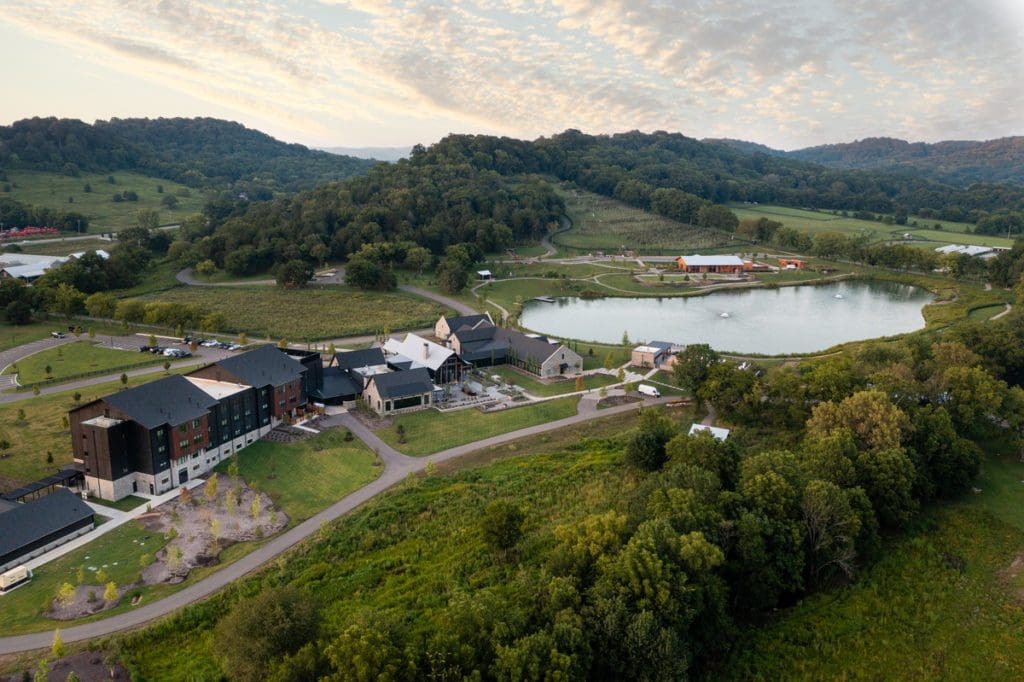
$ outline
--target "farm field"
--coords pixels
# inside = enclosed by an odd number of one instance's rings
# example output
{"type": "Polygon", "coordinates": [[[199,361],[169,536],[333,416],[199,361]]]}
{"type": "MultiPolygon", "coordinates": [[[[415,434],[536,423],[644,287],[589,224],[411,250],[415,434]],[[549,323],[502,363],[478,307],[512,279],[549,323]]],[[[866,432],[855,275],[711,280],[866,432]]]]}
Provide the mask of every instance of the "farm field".
{"type": "Polygon", "coordinates": [[[21,246],[22,252],[35,255],[42,255],[65,256],[69,254],[84,251],[105,250],[109,251],[116,242],[109,240],[96,238],[96,239],[73,240],[67,241],[32,243],[21,246]]]}
{"type": "Polygon", "coordinates": [[[377,435],[392,447],[408,455],[421,456],[432,454],[449,448],[527,427],[569,417],[577,413],[578,397],[568,397],[491,413],[482,413],[472,408],[443,414],[432,409],[396,416],[392,425],[378,431],[377,435]],[[405,430],[405,443],[400,443],[397,428],[400,424],[405,430]]]}
{"type": "Polygon", "coordinates": [[[262,337],[274,339],[286,338],[291,341],[309,341],[357,335],[381,333],[385,327],[392,331],[432,326],[446,309],[436,303],[401,293],[364,292],[343,286],[322,286],[299,290],[285,290],[274,286],[253,286],[231,287],[179,287],[143,297],[143,299],[196,304],[214,313],[221,313],[226,319],[226,332],[246,332],[251,338],[262,337]]]}
{"type": "Polygon", "coordinates": [[[670,255],[680,252],[726,246],[732,242],[732,236],[726,233],[688,225],[633,207],[603,196],[576,189],[557,189],[566,204],[566,209],[573,223],[572,229],[552,237],[553,244],[583,253],[595,251],[617,253],[623,250],[630,250],[645,254],[670,255]]]}
{"type": "MultiPolygon", "coordinates": [[[[62,421],[69,409],[123,389],[119,380],[83,388],[34,397],[30,397],[0,409],[0,435],[11,444],[5,453],[9,456],[0,459],[0,489],[14,488],[53,473],[63,465],[70,464],[72,460],[70,431],[63,426],[62,421]],[[46,463],[47,453],[53,453],[53,463],[46,463]],[[81,394],[81,399],[76,403],[73,396],[77,392],[81,394]]],[[[129,377],[127,387],[133,387],[166,376],[162,371],[155,372],[137,377],[129,377]]]]}
{"type": "MultiPolygon", "coordinates": [[[[335,429],[301,442],[285,444],[261,440],[249,446],[237,454],[239,472],[246,482],[271,496],[275,502],[289,517],[292,525],[308,518],[353,491],[378,477],[382,470],[380,462],[367,446],[357,439],[345,442],[342,430],[335,429]]],[[[226,472],[228,465],[227,460],[218,465],[217,471],[226,472]]]]}
{"type": "Polygon", "coordinates": [[[102,233],[119,230],[136,224],[136,214],[141,209],[158,210],[162,224],[177,222],[201,210],[206,198],[204,192],[186,187],[172,181],[154,178],[131,172],[114,172],[115,185],[108,182],[108,174],[82,174],[78,177],[35,171],[8,171],[8,183],[12,190],[4,196],[29,204],[85,214],[90,218],[89,233],[102,233]],[[138,201],[113,202],[112,195],[132,190],[138,194],[138,201]],[[161,200],[167,195],[174,195],[179,203],[173,210],[162,205],[161,200]],[[83,190],[87,183],[92,191],[87,193],[83,190]],[[163,187],[163,194],[157,191],[158,184],[163,187]],[[73,198],[73,203],[68,202],[69,197],[73,198]],[[189,196],[182,196],[183,190],[189,196]]]}
{"type": "Polygon", "coordinates": [[[1024,467],[1014,456],[987,456],[975,486],[982,492],[928,511],[909,534],[891,542],[878,563],[868,568],[856,582],[839,590],[810,596],[792,609],[780,611],[774,622],[741,636],[744,646],[735,652],[718,676],[722,679],[819,679],[841,677],[849,679],[1019,679],[1024,673],[1024,643],[1020,637],[1024,608],[1020,598],[1024,577],[1017,567],[1024,547],[1021,541],[1024,519],[1018,499],[1024,467]]]}
{"type": "MultiPolygon", "coordinates": [[[[576,391],[576,380],[571,378],[550,383],[544,383],[526,374],[507,366],[489,367],[482,370],[489,376],[494,375],[499,376],[507,382],[520,387],[530,394],[541,397],[548,397],[576,391]]],[[[599,375],[590,375],[583,377],[583,390],[590,390],[616,383],[616,377],[601,374],[599,375]]]]}
{"type": "Polygon", "coordinates": [[[954,223],[922,218],[911,218],[907,225],[887,225],[881,222],[838,216],[825,211],[814,211],[780,206],[740,204],[729,204],[730,208],[740,220],[764,218],[781,222],[786,226],[813,235],[824,232],[837,232],[849,236],[872,233],[876,241],[902,238],[905,233],[913,234],[917,239],[937,242],[936,246],[948,243],[958,243],[997,246],[1012,246],[1013,240],[995,236],[966,234],[965,230],[974,226],[963,223],[954,223]],[[942,224],[942,230],[932,229],[935,224],[942,224]],[[916,227],[911,224],[915,219],[920,224],[916,227]]]}
{"type": "Polygon", "coordinates": [[[147,365],[161,365],[165,361],[176,361],[174,359],[103,347],[88,341],[81,341],[62,345],[31,355],[19,361],[16,369],[12,366],[5,372],[9,374],[17,373],[19,383],[24,385],[51,380],[57,382],[91,373],[113,372],[123,368],[136,368],[147,365]],[[45,369],[49,366],[52,372],[48,375],[45,369]]]}

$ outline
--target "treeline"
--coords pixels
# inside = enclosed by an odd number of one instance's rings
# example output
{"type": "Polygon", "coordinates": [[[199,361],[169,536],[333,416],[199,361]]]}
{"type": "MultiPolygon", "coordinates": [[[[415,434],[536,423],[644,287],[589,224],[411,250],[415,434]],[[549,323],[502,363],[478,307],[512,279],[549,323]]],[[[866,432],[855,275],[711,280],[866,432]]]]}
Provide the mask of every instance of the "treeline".
{"type": "Polygon", "coordinates": [[[74,119],[31,118],[0,128],[0,168],[50,171],[75,176],[82,172],[106,172],[129,170],[176,181],[194,188],[250,187],[252,192],[296,191],[364,172],[376,162],[312,150],[297,144],[287,144],[236,123],[210,118],[110,119],[90,125],[74,119]]]}
{"type": "Polygon", "coordinates": [[[117,299],[108,291],[129,288],[138,284],[146,274],[153,260],[167,251],[170,240],[166,233],[138,227],[124,230],[118,233],[118,242],[109,248],[109,258],[104,258],[91,251],[49,270],[29,286],[18,279],[8,278],[0,279],[0,306],[7,321],[12,324],[28,324],[35,318],[51,313],[69,317],[87,312],[94,317],[112,318],[117,299]]]}
{"type": "Polygon", "coordinates": [[[89,224],[89,218],[80,212],[57,210],[51,208],[27,204],[7,197],[0,197],[0,222],[4,230],[31,226],[44,227],[51,227],[64,231],[86,230],[89,224]]]}
{"type": "MultiPolygon", "coordinates": [[[[207,261],[236,275],[257,273],[298,259],[319,265],[329,259],[347,259],[366,245],[405,244],[426,249],[432,259],[444,257],[450,247],[461,245],[474,260],[484,253],[500,252],[522,241],[537,242],[556,225],[565,207],[545,180],[527,177],[507,178],[492,170],[483,170],[464,160],[451,160],[425,151],[397,164],[375,166],[368,174],[285,199],[249,205],[210,202],[201,221],[188,221],[183,228],[183,243],[172,250],[172,256],[185,266],[207,261]]],[[[372,260],[385,267],[394,265],[394,258],[375,251],[372,260]]]]}
{"type": "MultiPolygon", "coordinates": [[[[712,675],[746,626],[812,592],[844,584],[880,553],[882,535],[904,529],[927,503],[959,496],[969,488],[981,462],[977,440],[1007,435],[1019,440],[1024,426],[1024,390],[1009,386],[961,339],[931,343],[919,334],[903,342],[866,345],[857,354],[763,372],[723,361],[706,345],[687,348],[675,370],[677,380],[737,428],[724,443],[706,433],[690,436],[656,410],[644,410],[638,429],[621,437],[582,445],[584,451],[619,449],[623,466],[606,480],[626,480],[612,501],[556,525],[520,506],[496,479],[473,477],[482,495],[496,497],[469,520],[447,516],[437,507],[465,502],[440,492],[408,493],[351,521],[357,528],[335,529],[259,579],[241,585],[237,593],[131,639],[128,648],[137,659],[169,632],[204,631],[226,675],[239,680],[347,679],[674,680],[712,675]],[[425,537],[447,532],[475,539],[459,553],[413,562],[409,553],[387,554],[389,545],[424,546],[425,537]],[[405,587],[409,578],[444,570],[443,594],[418,595],[405,587]],[[337,559],[367,553],[357,577],[332,569],[337,559]],[[410,525],[436,523],[438,528],[420,533],[407,530],[410,525]]],[[[577,495],[593,496],[602,479],[575,480],[577,495]]],[[[1020,317],[1005,326],[1021,330],[1020,317]]]]}

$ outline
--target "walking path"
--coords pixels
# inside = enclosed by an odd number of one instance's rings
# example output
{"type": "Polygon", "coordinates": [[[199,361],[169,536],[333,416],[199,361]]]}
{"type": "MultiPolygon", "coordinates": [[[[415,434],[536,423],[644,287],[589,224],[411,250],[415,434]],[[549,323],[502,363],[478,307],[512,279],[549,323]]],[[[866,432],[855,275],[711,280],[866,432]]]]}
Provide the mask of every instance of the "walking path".
{"type": "MultiPolygon", "coordinates": [[[[349,414],[336,415],[326,418],[326,423],[344,425],[376,452],[385,466],[380,477],[307,520],[277,536],[252,552],[181,591],[128,612],[60,630],[64,642],[71,642],[94,639],[143,625],[152,620],[166,616],[188,605],[207,597],[262,566],[320,530],[322,526],[348,513],[402,481],[410,474],[424,470],[429,462],[445,462],[479,450],[523,438],[582,423],[592,419],[637,410],[639,405],[653,405],[667,403],[670,398],[660,398],[598,410],[587,410],[571,417],[526,428],[448,449],[427,457],[416,458],[403,455],[386,444],[368,428],[349,414]]],[[[0,638],[0,655],[48,648],[52,642],[52,631],[0,638]]]]}

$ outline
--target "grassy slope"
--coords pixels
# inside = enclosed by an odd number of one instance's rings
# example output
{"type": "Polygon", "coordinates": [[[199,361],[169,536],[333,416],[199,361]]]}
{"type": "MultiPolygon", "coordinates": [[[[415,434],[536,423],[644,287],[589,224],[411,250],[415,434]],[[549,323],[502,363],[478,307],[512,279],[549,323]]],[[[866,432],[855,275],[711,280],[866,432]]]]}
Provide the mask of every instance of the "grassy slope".
{"type": "MultiPolygon", "coordinates": [[[[244,449],[238,456],[239,472],[246,481],[270,495],[294,523],[306,519],[379,476],[382,467],[373,454],[360,440],[345,442],[341,431],[335,430],[324,433],[309,440],[288,444],[260,441],[244,449]]],[[[224,472],[228,465],[224,461],[217,469],[224,472]]]]}
{"type": "MultiPolygon", "coordinates": [[[[63,345],[37,353],[20,360],[17,364],[18,381],[22,384],[26,384],[43,381],[49,378],[60,380],[67,377],[73,377],[92,372],[113,372],[125,367],[136,367],[143,363],[158,365],[172,359],[123,350],[105,348],[86,341],[82,341],[63,345]],[[52,374],[48,376],[45,370],[46,366],[50,366],[52,374]]],[[[13,366],[7,373],[13,373],[13,366]]]]}
{"type": "Polygon", "coordinates": [[[93,239],[81,240],[75,239],[56,242],[47,242],[35,243],[22,247],[22,252],[37,255],[44,255],[65,256],[71,253],[94,250],[105,250],[109,252],[116,242],[104,239],[95,238],[93,239]]]}
{"type": "Polygon", "coordinates": [[[565,201],[567,211],[574,225],[570,231],[556,235],[552,240],[557,247],[571,249],[578,252],[600,251],[615,252],[625,249],[647,254],[673,254],[683,250],[705,249],[730,245],[731,240],[728,234],[680,223],[647,211],[631,207],[612,199],[580,190],[559,190],[560,194],[565,201]]]}
{"type": "Polygon", "coordinates": [[[362,292],[342,286],[315,287],[303,290],[286,290],[273,286],[241,286],[237,287],[180,287],[149,295],[144,299],[198,304],[209,311],[223,314],[227,320],[226,331],[247,333],[251,337],[286,338],[292,341],[325,339],[353,335],[380,333],[386,327],[393,331],[432,326],[445,309],[436,303],[401,293],[362,292]]]}
{"type": "Polygon", "coordinates": [[[205,200],[205,193],[189,188],[189,197],[177,196],[178,191],[187,188],[171,181],[153,178],[131,172],[117,172],[113,174],[116,184],[109,184],[106,174],[83,174],[79,177],[71,177],[58,174],[34,171],[9,171],[8,176],[12,189],[6,196],[25,203],[86,214],[90,220],[89,233],[98,233],[114,231],[135,225],[136,213],[141,209],[158,210],[162,224],[177,222],[201,210],[205,200]],[[140,198],[134,202],[112,202],[112,195],[127,190],[135,191],[140,198]],[[161,199],[168,194],[176,195],[179,203],[176,209],[170,210],[161,205],[161,199]],[[87,193],[82,190],[87,183],[91,185],[92,192],[87,193]],[[157,185],[163,185],[164,194],[157,193],[157,185]],[[74,203],[68,203],[68,197],[73,197],[74,203]]]}
{"type": "Polygon", "coordinates": [[[474,409],[469,409],[446,413],[439,413],[433,409],[397,416],[393,425],[379,431],[377,435],[393,447],[406,454],[419,456],[427,455],[470,442],[575,415],[578,398],[569,397],[486,414],[474,409]],[[406,443],[400,444],[396,428],[400,424],[405,430],[406,443]]]}

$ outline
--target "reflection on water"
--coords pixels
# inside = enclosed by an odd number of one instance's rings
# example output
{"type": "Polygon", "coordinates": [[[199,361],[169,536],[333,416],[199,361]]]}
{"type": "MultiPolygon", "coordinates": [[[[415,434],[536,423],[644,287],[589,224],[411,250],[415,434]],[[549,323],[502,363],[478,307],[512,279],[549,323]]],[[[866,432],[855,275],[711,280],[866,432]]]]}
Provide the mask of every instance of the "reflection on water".
{"type": "Polygon", "coordinates": [[[719,350],[753,353],[777,354],[819,351],[843,342],[899,334],[922,328],[925,322],[920,309],[933,299],[927,290],[891,282],[848,281],[829,285],[719,291],[704,296],[684,298],[612,298],[589,300],[561,297],[553,303],[531,301],[525,305],[521,320],[525,328],[559,337],[609,343],[619,343],[625,330],[631,339],[668,341],[682,344],[707,343],[719,350]]]}

